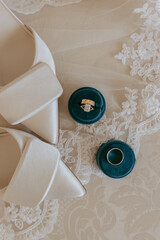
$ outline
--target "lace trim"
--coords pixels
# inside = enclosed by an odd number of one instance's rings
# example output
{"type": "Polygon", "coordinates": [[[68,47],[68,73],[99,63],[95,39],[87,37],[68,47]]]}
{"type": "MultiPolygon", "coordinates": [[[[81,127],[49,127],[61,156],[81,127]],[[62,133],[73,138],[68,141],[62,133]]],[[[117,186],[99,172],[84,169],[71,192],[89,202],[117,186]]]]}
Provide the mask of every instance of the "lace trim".
{"type": "Polygon", "coordinates": [[[82,0],[4,0],[5,2],[9,7],[10,8],[15,11],[24,14],[32,14],[37,12],[41,9],[46,5],[48,5],[56,7],[64,6],[70,4],[78,3],[82,0]]]}
{"type": "Polygon", "coordinates": [[[159,86],[160,82],[159,83],[160,73],[160,67],[159,63],[160,59],[160,44],[159,40],[160,36],[160,29],[159,31],[160,23],[160,0],[149,0],[141,7],[143,8],[135,9],[135,13],[141,14],[140,16],[144,21],[143,26],[140,33],[135,33],[130,36],[133,45],[129,46],[127,44],[123,44],[122,48],[123,48],[121,52],[115,57],[121,60],[123,64],[126,64],[130,66],[131,70],[130,72],[131,76],[139,76],[141,80],[145,83],[152,82],[159,86]]]}
{"type": "Polygon", "coordinates": [[[53,200],[55,201],[46,201],[41,205],[34,208],[15,206],[17,205],[9,204],[5,203],[3,214],[3,216],[0,220],[0,239],[13,240],[32,240],[30,239],[38,240],[44,237],[48,234],[52,232],[55,224],[57,220],[58,212],[59,207],[58,200],[53,200]]]}
{"type": "Polygon", "coordinates": [[[117,139],[125,141],[132,147],[136,155],[138,154],[140,145],[140,137],[144,135],[152,134],[160,129],[160,88],[153,84],[148,84],[143,90],[125,88],[126,92],[125,96],[127,100],[122,103],[122,111],[119,113],[114,112],[112,118],[103,117],[99,122],[90,126],[78,125],[75,132],[64,130],[60,132],[60,141],[58,147],[61,153],[62,159],[72,169],[82,182],[83,184],[87,184],[89,182],[91,174],[94,174],[100,177],[104,176],[102,172],[97,168],[96,161],[96,153],[100,145],[105,142],[111,139],[117,139]]]}
{"type": "MultiPolygon", "coordinates": [[[[60,139],[58,146],[61,153],[62,159],[74,172],[84,184],[89,182],[92,173],[100,177],[104,176],[102,172],[96,166],[95,154],[100,144],[112,138],[123,140],[130,144],[137,155],[140,144],[140,137],[147,134],[152,134],[160,129],[160,81],[159,83],[160,71],[159,63],[160,57],[160,44],[158,40],[160,35],[159,27],[160,23],[160,0],[147,0],[143,7],[135,10],[144,21],[139,33],[135,33],[131,35],[131,45],[124,44],[120,53],[115,57],[120,60],[124,64],[128,64],[131,69],[130,75],[139,77],[143,84],[141,89],[132,89],[126,88],[125,93],[126,101],[122,103],[122,112],[114,112],[112,117],[108,118],[105,116],[97,123],[91,126],[77,125],[76,131],[60,130],[60,139]]],[[[1,218],[0,233],[3,239],[11,240],[12,239],[40,239],[50,232],[56,221],[58,210],[58,201],[46,202],[41,206],[34,209],[19,207],[11,205],[5,205],[3,217],[1,218]]]]}

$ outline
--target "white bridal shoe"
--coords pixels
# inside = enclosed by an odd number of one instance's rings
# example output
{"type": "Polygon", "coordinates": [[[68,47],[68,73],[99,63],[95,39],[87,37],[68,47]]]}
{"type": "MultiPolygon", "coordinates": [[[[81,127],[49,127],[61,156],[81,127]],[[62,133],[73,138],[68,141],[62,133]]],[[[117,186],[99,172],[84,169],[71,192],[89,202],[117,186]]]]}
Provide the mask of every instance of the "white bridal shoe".
{"type": "Polygon", "coordinates": [[[85,191],[83,187],[78,180],[60,159],[60,154],[58,150],[53,146],[44,142],[33,136],[25,132],[8,128],[0,128],[0,196],[3,200],[8,202],[25,206],[33,207],[40,203],[45,199],[61,199],[79,197],[84,195],[85,191]]]}
{"type": "Polygon", "coordinates": [[[2,87],[0,91],[0,112],[2,115],[10,124],[15,125],[21,123],[30,129],[45,140],[52,143],[57,143],[58,135],[58,98],[62,93],[62,88],[55,75],[55,65],[51,54],[47,46],[33,30],[22,23],[5,5],[2,0],[0,0],[0,86],[2,87]],[[47,93],[50,95],[47,98],[47,93]],[[40,63],[45,63],[45,65],[40,63]]]}

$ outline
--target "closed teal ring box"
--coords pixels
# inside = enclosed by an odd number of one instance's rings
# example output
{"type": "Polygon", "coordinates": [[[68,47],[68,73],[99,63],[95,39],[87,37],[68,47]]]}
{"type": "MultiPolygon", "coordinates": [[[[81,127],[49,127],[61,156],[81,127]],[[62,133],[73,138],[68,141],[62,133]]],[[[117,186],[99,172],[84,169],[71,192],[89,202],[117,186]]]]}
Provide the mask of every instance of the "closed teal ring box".
{"type": "Polygon", "coordinates": [[[69,100],[68,105],[69,112],[73,119],[79,123],[84,124],[92,124],[98,121],[104,115],[106,108],[106,104],[105,100],[103,96],[97,89],[90,87],[84,87],[75,91],[71,96],[69,100]],[[81,107],[81,103],[83,99],[87,99],[91,100],[95,102],[95,106],[93,111],[87,112],[84,111],[81,107]]]}
{"type": "Polygon", "coordinates": [[[117,140],[111,140],[101,145],[97,152],[96,156],[96,160],[99,167],[103,172],[103,173],[112,178],[122,178],[128,175],[133,169],[135,165],[136,160],[135,155],[131,147],[127,144],[121,141],[117,140]],[[120,164],[116,165],[114,165],[108,162],[107,157],[107,153],[112,149],[118,149],[122,152],[124,156],[123,160],[120,164]]]}

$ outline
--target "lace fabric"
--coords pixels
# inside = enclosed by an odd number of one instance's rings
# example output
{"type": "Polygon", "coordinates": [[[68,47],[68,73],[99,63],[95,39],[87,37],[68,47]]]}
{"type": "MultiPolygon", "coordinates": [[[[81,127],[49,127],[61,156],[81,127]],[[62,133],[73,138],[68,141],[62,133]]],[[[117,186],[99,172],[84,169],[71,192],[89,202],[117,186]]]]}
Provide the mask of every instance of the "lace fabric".
{"type": "Polygon", "coordinates": [[[56,222],[58,214],[58,209],[59,207],[58,200],[53,200],[55,201],[45,201],[40,205],[34,208],[32,208],[16,206],[12,204],[4,203],[3,210],[3,217],[0,218],[0,239],[13,240],[33,239],[37,240],[42,238],[46,236],[48,233],[53,231],[54,225],[56,222]]]}
{"type": "MultiPolygon", "coordinates": [[[[126,99],[122,104],[121,111],[115,112],[109,117],[104,116],[100,121],[92,125],[88,126],[78,124],[75,131],[67,130],[61,130],[59,142],[57,146],[60,150],[62,159],[73,171],[84,185],[88,183],[92,174],[103,177],[103,173],[97,168],[95,155],[100,145],[105,142],[113,138],[125,141],[131,146],[137,155],[140,147],[140,136],[152,134],[160,129],[160,84],[159,80],[160,74],[160,68],[159,64],[160,56],[160,46],[159,39],[160,33],[159,29],[160,21],[160,0],[147,0],[143,7],[135,10],[135,14],[139,14],[143,21],[143,23],[139,31],[130,35],[130,40],[128,44],[123,44],[121,52],[114,57],[130,67],[130,75],[138,78],[141,87],[136,89],[125,88],[124,94],[126,99]]],[[[0,232],[3,239],[24,239],[26,240],[33,239],[37,240],[45,236],[52,231],[57,219],[59,204],[57,200],[53,201],[45,202],[40,206],[33,209],[4,204],[0,227],[0,232]]],[[[50,4],[52,1],[46,2],[50,4]]],[[[25,1],[29,3],[30,1],[25,1]]]]}
{"type": "Polygon", "coordinates": [[[58,145],[63,161],[72,169],[82,182],[84,184],[88,183],[92,174],[94,174],[100,177],[104,176],[102,172],[97,168],[96,161],[96,153],[99,147],[102,143],[106,142],[111,139],[116,139],[120,140],[125,141],[131,146],[137,156],[140,146],[140,136],[147,135],[155,132],[160,129],[160,100],[159,102],[160,94],[160,89],[154,84],[148,84],[143,90],[125,88],[126,94],[126,101],[122,103],[122,111],[118,113],[114,112],[112,118],[103,117],[98,123],[88,126],[78,125],[75,132],[69,131],[61,131],[60,143],[58,145]]]}
{"type": "Polygon", "coordinates": [[[60,140],[58,147],[61,153],[63,161],[72,169],[82,182],[84,184],[88,183],[92,174],[102,177],[104,176],[101,171],[97,168],[96,161],[96,152],[101,144],[111,139],[117,139],[127,142],[133,149],[136,155],[139,153],[140,141],[141,136],[148,135],[158,131],[160,128],[160,84],[159,80],[160,76],[160,46],[159,39],[160,33],[159,29],[160,21],[160,1],[152,0],[148,0],[143,6],[142,8],[135,9],[135,13],[140,14],[140,16],[144,21],[140,29],[139,33],[135,33],[130,36],[131,40],[127,46],[127,44],[123,44],[121,52],[115,56],[116,59],[121,60],[123,64],[128,64],[131,70],[130,72],[131,76],[135,76],[139,79],[141,87],[136,89],[125,88],[125,94],[126,100],[122,104],[120,112],[113,112],[112,116],[109,118],[105,116],[98,122],[89,126],[85,125],[77,125],[76,131],[61,130],[60,140]]]}
{"type": "Polygon", "coordinates": [[[84,184],[88,183],[91,175],[92,174],[103,177],[103,174],[97,169],[95,156],[99,146],[103,143],[111,139],[117,139],[126,141],[132,148],[137,156],[140,146],[140,136],[152,134],[160,129],[160,64],[159,66],[160,58],[160,44],[159,40],[160,34],[159,28],[160,22],[160,1],[154,0],[148,0],[143,6],[142,8],[135,9],[135,13],[140,15],[144,22],[138,32],[134,33],[130,36],[131,41],[127,44],[123,44],[121,52],[115,56],[116,59],[121,60],[123,64],[127,64],[130,68],[130,74],[137,77],[141,83],[141,88],[135,89],[125,88],[125,94],[126,100],[122,104],[120,112],[114,112],[110,118],[105,117],[95,124],[89,126],[83,125],[78,125],[75,132],[69,131],[61,131],[61,136],[59,146],[63,159],[75,172],[80,179],[84,184]],[[73,157],[75,149],[77,158],[73,157]]]}
{"type": "Polygon", "coordinates": [[[20,13],[25,14],[33,14],[37,12],[46,5],[48,5],[56,7],[68,5],[69,4],[78,3],[82,0],[5,0],[5,3],[13,10],[20,13]]]}

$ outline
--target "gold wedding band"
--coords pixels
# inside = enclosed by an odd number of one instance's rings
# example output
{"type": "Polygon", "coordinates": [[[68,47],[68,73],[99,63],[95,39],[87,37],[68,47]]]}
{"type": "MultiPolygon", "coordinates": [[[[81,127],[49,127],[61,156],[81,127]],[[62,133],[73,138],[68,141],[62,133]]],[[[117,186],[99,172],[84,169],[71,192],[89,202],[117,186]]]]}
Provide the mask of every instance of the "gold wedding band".
{"type": "Polygon", "coordinates": [[[118,148],[113,148],[109,150],[107,154],[107,160],[110,164],[114,165],[118,165],[121,164],[124,159],[124,155],[122,151],[118,148]],[[121,157],[118,162],[117,160],[117,163],[113,163],[109,156],[111,152],[114,152],[112,151],[116,151],[120,153],[121,155],[121,157]]]}
{"type": "Polygon", "coordinates": [[[86,99],[82,99],[81,105],[82,104],[88,104],[94,106],[95,106],[95,102],[92,100],[86,99]]]}

